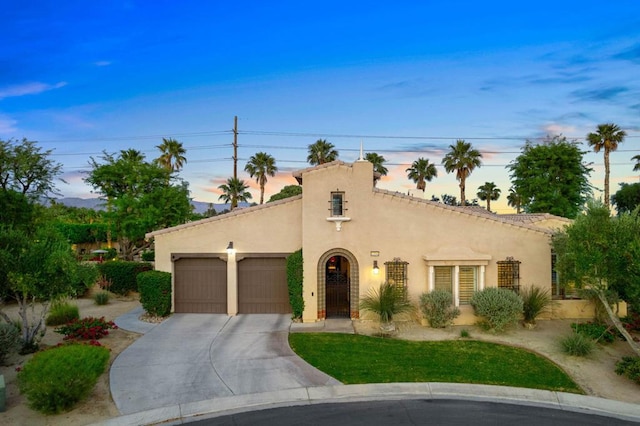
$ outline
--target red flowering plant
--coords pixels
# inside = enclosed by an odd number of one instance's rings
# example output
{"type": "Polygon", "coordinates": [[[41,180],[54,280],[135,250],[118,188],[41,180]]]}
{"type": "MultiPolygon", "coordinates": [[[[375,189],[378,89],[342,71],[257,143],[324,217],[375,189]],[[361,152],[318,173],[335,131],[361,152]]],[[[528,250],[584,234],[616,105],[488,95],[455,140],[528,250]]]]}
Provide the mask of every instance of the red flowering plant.
{"type": "Polygon", "coordinates": [[[67,323],[66,324],[55,329],[55,332],[65,335],[64,340],[76,339],[83,340],[96,341],[109,334],[109,329],[116,329],[118,328],[113,321],[106,321],[104,317],[98,318],[90,317],[86,317],[81,319],[76,319],[67,323]]]}

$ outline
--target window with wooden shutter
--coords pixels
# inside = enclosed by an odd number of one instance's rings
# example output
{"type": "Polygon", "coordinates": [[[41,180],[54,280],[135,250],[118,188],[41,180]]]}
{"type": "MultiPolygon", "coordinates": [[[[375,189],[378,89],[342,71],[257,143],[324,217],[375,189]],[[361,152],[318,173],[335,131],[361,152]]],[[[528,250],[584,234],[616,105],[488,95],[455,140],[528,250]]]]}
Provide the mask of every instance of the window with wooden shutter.
{"type": "Polygon", "coordinates": [[[459,301],[460,305],[464,305],[469,304],[470,300],[474,293],[477,289],[477,276],[478,268],[474,266],[459,266],[459,301]]]}
{"type": "Polygon", "coordinates": [[[434,266],[435,277],[434,286],[434,290],[444,290],[449,292],[453,294],[453,282],[454,274],[453,272],[454,268],[450,266],[434,266]]]}

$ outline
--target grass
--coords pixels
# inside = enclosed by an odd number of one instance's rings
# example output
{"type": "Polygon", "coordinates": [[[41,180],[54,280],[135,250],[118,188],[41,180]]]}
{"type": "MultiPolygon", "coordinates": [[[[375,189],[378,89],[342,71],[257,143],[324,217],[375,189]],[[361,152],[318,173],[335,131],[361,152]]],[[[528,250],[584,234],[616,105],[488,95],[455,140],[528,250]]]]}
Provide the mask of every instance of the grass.
{"type": "Polygon", "coordinates": [[[292,333],[289,337],[290,346],[301,357],[314,366],[345,384],[405,382],[445,382],[500,385],[584,394],[580,387],[559,367],[545,358],[528,351],[504,345],[470,340],[458,341],[407,341],[346,334],[310,333],[292,333]]]}

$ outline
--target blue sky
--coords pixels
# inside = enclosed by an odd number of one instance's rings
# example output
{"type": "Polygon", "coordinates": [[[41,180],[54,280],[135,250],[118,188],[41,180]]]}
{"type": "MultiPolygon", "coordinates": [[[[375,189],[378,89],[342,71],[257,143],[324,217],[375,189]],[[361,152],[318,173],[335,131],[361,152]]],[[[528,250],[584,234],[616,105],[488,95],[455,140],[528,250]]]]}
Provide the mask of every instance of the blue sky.
{"type": "MultiPolygon", "coordinates": [[[[290,172],[306,166],[307,146],[322,137],[335,145],[343,161],[355,161],[361,141],[366,151],[377,151],[388,160],[390,173],[378,187],[428,198],[446,193],[460,195],[455,177],[438,167],[439,177],[427,185],[424,196],[406,177],[405,169],[420,155],[439,165],[449,145],[463,137],[484,153],[484,166],[474,172],[467,183],[467,198],[474,198],[478,186],[493,180],[504,194],[492,207],[500,213],[511,212],[504,201],[510,185],[506,165],[516,157],[525,141],[559,133],[581,140],[600,123],[615,122],[628,132],[628,138],[612,156],[612,194],[621,182],[638,182],[638,173],[632,171],[631,157],[640,153],[640,4],[637,0],[597,1],[467,1],[323,2],[313,5],[290,1],[256,2],[189,1],[59,2],[38,0],[31,2],[12,2],[4,6],[3,41],[0,45],[0,139],[25,138],[37,141],[64,165],[64,182],[57,186],[65,196],[94,197],[82,180],[90,157],[134,147],[154,159],[163,137],[174,137],[187,148],[187,165],[179,175],[188,181],[195,200],[218,203],[218,186],[232,174],[233,116],[239,116],[239,171],[256,151],[266,151],[275,157],[281,172],[267,183],[267,198],[287,184],[295,184],[290,172]]],[[[592,184],[602,190],[604,177],[602,154],[588,154],[584,159],[593,163],[592,184]]],[[[257,183],[250,181],[255,200],[259,197],[257,183]]]]}

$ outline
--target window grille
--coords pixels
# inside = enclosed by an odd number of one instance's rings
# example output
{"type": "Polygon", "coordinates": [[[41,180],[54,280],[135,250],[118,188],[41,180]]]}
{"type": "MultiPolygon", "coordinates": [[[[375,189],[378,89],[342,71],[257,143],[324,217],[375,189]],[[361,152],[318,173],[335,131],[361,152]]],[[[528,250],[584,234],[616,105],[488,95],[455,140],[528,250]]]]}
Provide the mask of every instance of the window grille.
{"type": "Polygon", "coordinates": [[[402,288],[406,288],[407,282],[408,262],[403,261],[399,258],[394,258],[393,260],[385,263],[386,277],[386,281],[391,284],[402,288]]]}
{"type": "Polygon", "coordinates": [[[509,289],[518,293],[519,289],[520,276],[519,267],[521,262],[516,260],[512,257],[507,257],[506,260],[497,262],[498,268],[498,287],[509,289]]]}
{"type": "Polygon", "coordinates": [[[336,217],[344,216],[344,212],[346,209],[344,205],[345,204],[344,197],[344,192],[331,192],[330,208],[331,216],[336,217]]]}

